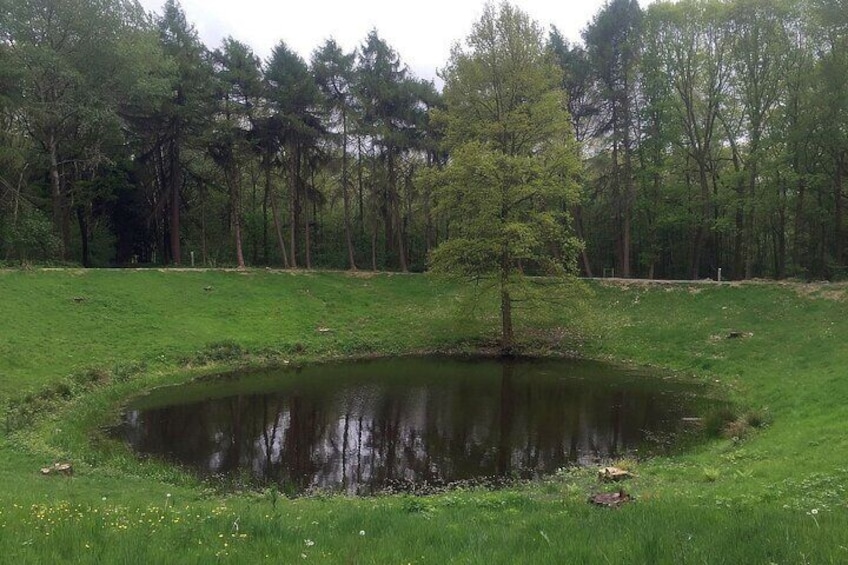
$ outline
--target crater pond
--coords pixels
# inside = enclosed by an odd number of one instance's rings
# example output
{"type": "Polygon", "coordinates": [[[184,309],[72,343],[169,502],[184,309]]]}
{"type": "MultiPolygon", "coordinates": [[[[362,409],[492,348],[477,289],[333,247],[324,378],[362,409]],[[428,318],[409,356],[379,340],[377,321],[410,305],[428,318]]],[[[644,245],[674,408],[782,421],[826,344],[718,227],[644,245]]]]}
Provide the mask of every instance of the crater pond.
{"type": "Polygon", "coordinates": [[[423,492],[459,483],[497,484],[504,481],[542,477],[564,467],[600,463],[617,457],[662,454],[693,440],[702,417],[720,407],[722,402],[709,398],[702,386],[601,363],[569,360],[517,360],[430,358],[402,358],[326,364],[222,376],[177,387],[162,388],[131,401],[114,433],[141,455],[159,457],[194,470],[203,476],[258,485],[276,484],[287,495],[324,490],[364,495],[389,491],[423,492]]]}

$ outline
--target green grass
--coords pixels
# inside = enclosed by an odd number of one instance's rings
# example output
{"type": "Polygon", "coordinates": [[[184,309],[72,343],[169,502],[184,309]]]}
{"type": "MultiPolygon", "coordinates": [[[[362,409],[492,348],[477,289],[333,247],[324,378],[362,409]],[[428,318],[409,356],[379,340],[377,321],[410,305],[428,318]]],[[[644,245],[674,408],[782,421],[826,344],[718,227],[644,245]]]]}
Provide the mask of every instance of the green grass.
{"type": "Polygon", "coordinates": [[[848,563],[848,433],[848,288],[836,285],[593,285],[577,308],[532,311],[518,330],[530,351],[553,354],[568,352],[661,367],[709,381],[735,401],[740,416],[762,427],[738,425],[731,434],[676,457],[634,463],[636,478],[626,486],[637,501],[613,512],[588,505],[587,495],[599,489],[592,470],[569,470],[547,480],[499,491],[467,490],[420,498],[404,496],[358,499],[334,496],[291,500],[271,491],[221,494],[184,473],[153,461],[139,461],[97,431],[115,415],[121,400],[142,390],[246,364],[319,361],[326,358],[446,350],[465,351],[493,345],[497,311],[475,321],[456,315],[462,300],[456,287],[421,276],[348,276],[334,273],[101,271],[65,271],[0,271],[0,398],[8,406],[0,446],[0,553],[7,563],[294,562],[367,563],[848,563]],[[38,469],[61,458],[75,463],[74,477],[41,477],[38,469]]]}

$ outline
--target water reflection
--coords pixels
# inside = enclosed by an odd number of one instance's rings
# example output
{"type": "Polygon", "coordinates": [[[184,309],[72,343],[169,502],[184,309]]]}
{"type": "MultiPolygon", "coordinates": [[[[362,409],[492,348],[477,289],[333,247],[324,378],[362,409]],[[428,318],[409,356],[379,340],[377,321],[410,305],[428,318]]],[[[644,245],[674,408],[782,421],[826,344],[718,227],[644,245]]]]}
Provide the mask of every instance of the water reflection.
{"type": "Polygon", "coordinates": [[[571,464],[586,464],[647,448],[677,431],[682,417],[696,415],[703,404],[689,387],[616,371],[600,364],[565,361],[528,362],[464,361],[441,359],[400,359],[311,367],[296,374],[291,371],[216,385],[193,385],[144,398],[128,411],[118,433],[140,453],[161,455],[207,474],[248,475],[260,482],[275,482],[291,493],[320,488],[363,494],[390,488],[414,488],[423,484],[441,484],[484,477],[535,477],[571,464]]]}

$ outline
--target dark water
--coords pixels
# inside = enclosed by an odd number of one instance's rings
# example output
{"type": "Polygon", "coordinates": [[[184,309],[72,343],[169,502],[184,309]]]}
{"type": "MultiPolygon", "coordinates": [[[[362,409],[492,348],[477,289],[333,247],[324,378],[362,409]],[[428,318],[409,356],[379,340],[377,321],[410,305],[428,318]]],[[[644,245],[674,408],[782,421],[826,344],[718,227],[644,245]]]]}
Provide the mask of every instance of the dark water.
{"type": "Polygon", "coordinates": [[[668,450],[690,421],[712,406],[697,387],[596,363],[565,361],[514,361],[408,358],[314,366],[303,369],[225,377],[215,381],[160,389],[131,403],[116,433],[140,453],[161,456],[207,475],[247,478],[258,484],[277,483],[284,492],[295,493],[319,489],[365,494],[386,490],[417,490],[456,482],[539,477],[570,465],[596,463],[615,457],[668,450]]]}

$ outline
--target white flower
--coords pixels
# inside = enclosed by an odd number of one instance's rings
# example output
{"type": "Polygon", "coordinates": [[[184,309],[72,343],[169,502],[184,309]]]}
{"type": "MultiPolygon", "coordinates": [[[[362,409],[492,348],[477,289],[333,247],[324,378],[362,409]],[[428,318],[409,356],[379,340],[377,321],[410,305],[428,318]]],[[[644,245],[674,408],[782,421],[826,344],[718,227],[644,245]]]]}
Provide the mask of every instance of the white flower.
{"type": "Polygon", "coordinates": [[[313,540],[309,539],[305,539],[304,542],[307,547],[311,547],[315,545],[315,543],[313,540]]]}
{"type": "Polygon", "coordinates": [[[815,508],[811,510],[811,514],[815,516],[816,515],[820,512],[819,511],[817,508],[815,508]]]}
{"type": "Polygon", "coordinates": [[[366,532],[364,530],[360,530],[359,533],[360,536],[365,536],[366,532]]]}

